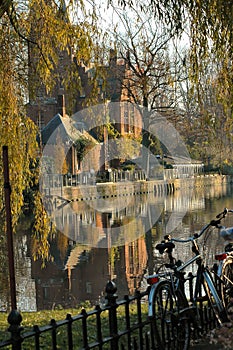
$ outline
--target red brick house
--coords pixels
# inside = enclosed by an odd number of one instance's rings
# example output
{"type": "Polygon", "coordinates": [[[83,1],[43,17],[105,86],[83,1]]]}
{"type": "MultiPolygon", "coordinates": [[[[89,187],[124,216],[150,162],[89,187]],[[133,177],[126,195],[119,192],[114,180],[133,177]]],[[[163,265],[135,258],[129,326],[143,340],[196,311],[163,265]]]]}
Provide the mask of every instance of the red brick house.
{"type": "MultiPolygon", "coordinates": [[[[102,104],[112,102],[128,102],[123,104],[116,104],[117,107],[112,110],[111,120],[114,120],[114,126],[121,136],[128,135],[138,137],[141,133],[141,118],[137,110],[130,102],[127,90],[125,87],[129,82],[128,78],[130,73],[124,61],[118,59],[115,51],[110,49],[110,55],[108,65],[101,67],[102,77],[96,75],[95,82],[95,86],[97,82],[97,89],[94,94],[93,78],[96,74],[95,67],[90,67],[78,66],[75,58],[70,55],[66,52],[61,53],[59,64],[57,68],[55,83],[53,90],[48,94],[42,85],[35,98],[30,97],[27,107],[27,114],[37,125],[42,133],[42,145],[49,136],[44,137],[44,135],[52,132],[51,128],[56,126],[55,120],[59,121],[57,115],[61,115],[60,122],[66,122],[67,117],[66,112],[68,110],[70,115],[83,109],[87,103],[95,94],[95,100],[93,103],[102,104]],[[77,90],[72,92],[72,98],[70,97],[71,93],[62,86],[63,77],[69,64],[75,65],[79,76],[77,83],[76,81],[77,90]]],[[[100,161],[99,167],[95,164],[90,167],[92,168],[108,169],[109,165],[106,160],[102,159],[106,157],[105,149],[95,148],[92,159],[100,161]]],[[[69,171],[74,174],[79,170],[74,156],[75,152],[71,147],[70,156],[70,161],[73,163],[69,165],[69,171]]],[[[104,144],[106,147],[108,135],[104,132],[103,137],[104,144]]],[[[73,140],[75,136],[76,131],[73,136],[69,135],[73,140]]],[[[89,168],[87,163],[84,168],[89,168]]],[[[71,84],[75,87],[75,81],[71,84]]],[[[113,163],[116,167],[118,162],[113,163]]]]}
{"type": "MultiPolygon", "coordinates": [[[[101,67],[101,75],[96,75],[96,71],[94,67],[89,67],[79,66],[76,62],[75,56],[70,55],[66,52],[61,53],[59,63],[57,68],[54,89],[48,94],[43,86],[37,91],[37,97],[29,96],[29,102],[27,105],[27,114],[38,126],[40,130],[58,113],[62,114],[60,110],[61,106],[60,99],[63,94],[66,102],[66,109],[69,115],[71,115],[84,108],[88,100],[90,101],[93,93],[95,95],[95,99],[92,104],[100,104],[108,102],[131,102],[126,87],[130,80],[129,79],[130,72],[125,62],[121,59],[117,59],[117,55],[115,50],[110,50],[109,64],[101,67]],[[72,85],[77,87],[76,91],[69,91],[61,84],[66,73],[66,67],[70,65],[75,65],[79,76],[76,82],[72,80],[72,85]],[[97,88],[94,93],[93,78],[94,77],[97,88]]],[[[116,127],[120,134],[131,133],[135,134],[136,136],[140,134],[140,130],[135,130],[134,124],[140,125],[140,117],[136,110],[124,106],[114,118],[116,122],[116,127]],[[135,124],[136,117],[138,119],[135,124]]],[[[29,81],[31,79],[29,70],[29,81]]],[[[32,79],[35,79],[34,74],[32,79]]]]}

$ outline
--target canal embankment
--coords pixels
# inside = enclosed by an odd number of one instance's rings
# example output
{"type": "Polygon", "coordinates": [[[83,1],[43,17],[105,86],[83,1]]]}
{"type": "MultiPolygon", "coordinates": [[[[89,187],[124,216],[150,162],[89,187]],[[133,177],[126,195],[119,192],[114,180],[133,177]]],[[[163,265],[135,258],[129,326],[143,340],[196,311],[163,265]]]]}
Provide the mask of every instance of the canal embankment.
{"type": "Polygon", "coordinates": [[[212,175],[201,175],[189,178],[169,179],[160,180],[138,181],[114,182],[98,183],[91,185],[65,186],[61,188],[53,188],[53,194],[60,193],[68,199],[85,200],[89,200],[101,198],[108,198],[122,196],[127,196],[145,194],[153,193],[156,195],[161,195],[170,194],[180,190],[191,188],[199,189],[207,187],[213,188],[217,186],[233,184],[233,177],[228,175],[210,174],[212,175]]]}
{"type": "Polygon", "coordinates": [[[95,201],[101,199],[111,199],[118,198],[122,200],[131,196],[143,195],[147,195],[159,197],[186,191],[206,191],[206,190],[217,193],[221,188],[233,185],[233,176],[216,174],[202,174],[190,177],[174,178],[154,179],[146,180],[126,181],[128,180],[113,182],[88,183],[84,184],[76,181],[76,177],[72,182],[65,182],[59,177],[60,181],[54,181],[59,178],[52,176],[42,190],[46,198],[48,207],[53,210],[62,206],[66,203],[76,202],[95,201]]]}

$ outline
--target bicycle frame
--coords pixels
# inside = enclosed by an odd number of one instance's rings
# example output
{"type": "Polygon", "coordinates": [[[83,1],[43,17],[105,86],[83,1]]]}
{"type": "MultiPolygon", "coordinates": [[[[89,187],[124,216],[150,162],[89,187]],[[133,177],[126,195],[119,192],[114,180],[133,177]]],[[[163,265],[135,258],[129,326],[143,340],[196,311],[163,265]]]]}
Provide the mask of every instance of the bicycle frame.
{"type": "MultiPolygon", "coordinates": [[[[199,248],[195,240],[192,240],[193,251],[196,255],[179,266],[175,264],[169,266],[173,271],[158,273],[147,277],[148,284],[151,284],[151,288],[148,299],[148,315],[149,317],[153,316],[153,305],[154,295],[156,288],[157,283],[162,279],[168,280],[171,282],[174,294],[175,296],[178,289],[182,292],[183,296],[187,301],[192,302],[192,306],[196,308],[198,300],[200,300],[201,287],[204,287],[206,293],[209,299],[212,294],[216,306],[219,312],[223,312],[224,307],[219,297],[219,295],[212,279],[209,269],[203,263],[203,259],[199,251],[199,248]],[[188,278],[185,278],[183,274],[181,274],[187,267],[196,262],[198,266],[196,275],[194,288],[194,292],[189,301],[187,298],[184,289],[184,285],[188,278]]],[[[172,254],[170,252],[169,257],[171,263],[173,260],[172,254]]],[[[222,322],[216,313],[216,315],[220,324],[222,322]]]]}
{"type": "MultiPolygon", "coordinates": [[[[182,266],[177,267],[174,271],[169,272],[165,272],[151,275],[146,277],[148,284],[152,285],[151,286],[151,289],[148,298],[148,316],[152,316],[153,314],[153,303],[154,293],[156,286],[157,283],[162,279],[166,279],[172,282],[172,284],[174,291],[174,295],[176,290],[179,288],[183,291],[183,285],[181,285],[181,280],[178,275],[190,265],[194,263],[196,261],[201,259],[201,255],[199,254],[186,261],[182,266]],[[174,278],[175,276],[176,280],[175,282],[174,278]]],[[[197,284],[196,282],[195,289],[195,293],[193,294],[197,294],[198,290],[196,286],[197,284]]],[[[201,270],[198,274],[200,275],[201,270]]],[[[184,294],[184,295],[186,299],[185,292],[184,294]]]]}

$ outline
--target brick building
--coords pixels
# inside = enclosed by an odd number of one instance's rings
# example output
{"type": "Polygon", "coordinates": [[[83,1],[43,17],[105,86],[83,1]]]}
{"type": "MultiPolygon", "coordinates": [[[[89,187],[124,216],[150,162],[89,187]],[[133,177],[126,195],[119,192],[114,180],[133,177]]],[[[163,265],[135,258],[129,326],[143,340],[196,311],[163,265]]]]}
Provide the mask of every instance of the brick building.
{"type": "MultiPolygon", "coordinates": [[[[101,67],[101,76],[96,74],[96,68],[92,67],[78,66],[75,56],[66,52],[62,52],[59,57],[59,63],[57,67],[57,72],[53,75],[56,77],[54,87],[50,93],[47,93],[45,88],[42,86],[37,91],[37,96],[29,96],[29,102],[27,106],[27,114],[33,120],[41,131],[47,124],[57,113],[64,114],[61,110],[60,98],[65,98],[66,110],[70,116],[86,107],[87,102],[93,101],[93,104],[101,104],[109,102],[131,102],[128,92],[127,87],[130,83],[130,72],[125,62],[121,59],[117,59],[117,55],[115,50],[110,50],[108,65],[101,67]],[[72,89],[63,87],[63,80],[69,66],[73,65],[78,73],[78,79],[72,81],[72,89]],[[95,79],[95,89],[93,81],[95,79]]],[[[141,122],[139,113],[130,103],[123,104],[119,109],[114,111],[112,118],[115,122],[115,126],[121,135],[129,133],[139,137],[140,132],[141,122]],[[135,128],[136,124],[140,128],[135,128]]],[[[31,78],[30,73],[35,80],[35,74],[29,70],[29,82],[31,78]]]]}
{"type": "MultiPolygon", "coordinates": [[[[36,96],[29,96],[29,102],[27,106],[27,114],[35,123],[43,135],[52,132],[51,127],[54,126],[54,118],[61,115],[60,122],[66,122],[67,117],[67,113],[71,116],[84,109],[87,104],[93,101],[93,105],[99,104],[102,105],[111,102],[118,102],[111,111],[111,120],[119,134],[123,136],[128,135],[134,137],[138,137],[141,133],[142,124],[140,115],[137,109],[131,103],[127,88],[130,83],[130,72],[124,60],[117,59],[117,55],[115,50],[110,50],[109,61],[107,65],[100,67],[101,75],[97,74],[98,67],[86,67],[77,65],[76,57],[64,50],[59,56],[59,63],[57,67],[57,72],[54,73],[55,79],[54,87],[50,93],[47,93],[45,88],[41,85],[37,92],[36,96]],[[78,79],[71,81],[72,89],[63,87],[64,77],[70,64],[78,73],[78,79]]],[[[101,160],[99,169],[108,169],[109,165],[107,161],[106,150],[106,146],[108,143],[108,136],[105,131],[102,136],[103,147],[96,147],[92,158],[101,160]]],[[[69,167],[73,174],[77,173],[78,168],[74,161],[69,167]]],[[[33,72],[29,70],[29,81],[36,78],[33,72]],[[33,74],[31,79],[30,74],[33,74]]],[[[118,166],[119,160],[112,161],[112,166],[118,166]]],[[[71,149],[71,162],[75,152],[71,149]]],[[[98,136],[98,127],[93,136],[98,136]]],[[[43,144],[45,144],[44,140],[47,137],[42,137],[43,144]]],[[[97,170],[98,166],[95,165],[94,169],[97,170]]]]}

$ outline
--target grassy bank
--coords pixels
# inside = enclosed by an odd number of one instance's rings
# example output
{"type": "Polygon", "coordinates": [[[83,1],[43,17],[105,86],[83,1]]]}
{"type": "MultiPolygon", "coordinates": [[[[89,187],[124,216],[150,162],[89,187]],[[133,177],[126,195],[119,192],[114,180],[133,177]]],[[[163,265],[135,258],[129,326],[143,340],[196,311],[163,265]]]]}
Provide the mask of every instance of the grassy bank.
{"type": "MultiPolygon", "coordinates": [[[[67,314],[76,315],[80,313],[82,309],[82,307],[73,309],[51,310],[44,310],[36,312],[23,312],[21,313],[22,317],[22,326],[27,329],[35,325],[41,326],[49,323],[51,319],[60,320],[65,319],[67,314]]],[[[7,320],[8,314],[9,313],[2,313],[4,312],[0,313],[0,332],[2,332],[6,330],[9,326],[9,324],[7,320]]]]}
{"type": "MultiPolygon", "coordinates": [[[[73,317],[78,315],[82,312],[83,308],[81,308],[57,310],[45,310],[37,312],[23,312],[21,313],[23,320],[21,324],[24,328],[23,333],[30,331],[34,325],[43,326],[48,325],[51,319],[55,319],[57,321],[66,319],[67,314],[71,314],[73,317]]],[[[73,321],[72,326],[72,333],[76,348],[80,348],[83,346],[82,319],[73,321]]],[[[57,328],[57,349],[68,349],[67,324],[57,328]]],[[[87,323],[88,342],[94,342],[97,338],[96,315],[93,314],[86,319],[87,323]]],[[[8,313],[0,313],[0,342],[9,338],[10,334],[7,330],[9,326],[7,319],[8,313]]],[[[125,305],[120,305],[117,309],[117,322],[118,330],[121,331],[127,329],[125,314],[125,305]]],[[[109,337],[109,315],[108,310],[101,312],[101,332],[103,338],[109,337]]],[[[40,349],[51,349],[51,331],[46,332],[41,334],[40,339],[40,349]]],[[[129,305],[130,321],[131,326],[138,323],[138,311],[136,302],[129,305]]],[[[141,303],[142,317],[143,321],[147,320],[148,305],[145,303],[141,303]]],[[[23,349],[28,350],[32,349],[34,340],[32,339],[26,339],[23,343],[23,349]]],[[[132,332],[132,337],[138,337],[138,329],[132,332]]],[[[87,312],[95,309],[88,305],[85,309],[87,312]]],[[[149,332],[150,328],[148,324],[145,328],[145,332],[149,332]]],[[[122,339],[123,343],[127,344],[127,337],[122,339]]]]}
{"type": "MultiPolygon", "coordinates": [[[[57,321],[66,319],[67,314],[71,314],[73,317],[80,314],[84,308],[81,305],[79,308],[55,310],[46,310],[35,312],[23,312],[21,313],[23,320],[21,325],[24,327],[23,333],[32,330],[33,325],[43,326],[48,325],[51,319],[55,319],[57,321]]],[[[227,326],[229,327],[223,327],[209,332],[209,334],[205,336],[206,343],[212,344],[219,347],[219,349],[232,349],[233,343],[232,337],[233,333],[232,323],[227,326]]],[[[82,321],[75,321],[72,326],[73,339],[77,348],[82,347],[82,321]]],[[[65,325],[57,329],[57,349],[64,349],[68,348],[67,339],[67,329],[65,325]]],[[[8,313],[0,313],[0,342],[9,338],[10,334],[7,330],[9,326],[7,321],[8,313]]],[[[92,317],[88,317],[88,337],[89,341],[94,341],[96,338],[96,318],[91,316],[92,317]]],[[[117,311],[118,329],[123,331],[126,327],[124,305],[118,307],[117,311]]],[[[47,349],[51,348],[51,332],[46,332],[41,335],[40,340],[40,349],[47,349]]],[[[108,312],[104,311],[101,315],[102,327],[102,336],[106,338],[109,334],[108,312]]],[[[137,305],[133,303],[130,307],[130,316],[131,326],[138,321],[137,305]]],[[[141,304],[142,310],[142,321],[147,319],[148,306],[145,302],[141,304]]],[[[33,338],[24,341],[23,349],[28,350],[32,349],[33,343],[33,338]]],[[[86,305],[85,309],[87,312],[94,309],[90,305],[86,305]]],[[[134,335],[137,337],[137,330],[134,335]]],[[[148,333],[150,330],[148,325],[148,327],[148,333]]]]}

